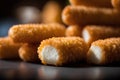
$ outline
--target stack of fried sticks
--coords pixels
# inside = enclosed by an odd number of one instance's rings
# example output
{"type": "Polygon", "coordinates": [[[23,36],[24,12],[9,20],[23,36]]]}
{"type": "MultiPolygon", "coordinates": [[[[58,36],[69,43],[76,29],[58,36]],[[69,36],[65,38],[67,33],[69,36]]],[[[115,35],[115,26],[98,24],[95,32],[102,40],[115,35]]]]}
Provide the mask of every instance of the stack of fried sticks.
{"type": "Polygon", "coordinates": [[[83,37],[84,41],[87,43],[90,48],[88,52],[88,62],[92,62],[96,64],[103,64],[110,63],[115,61],[119,61],[120,59],[119,59],[120,57],[115,57],[120,55],[120,37],[119,39],[120,35],[120,0],[69,0],[70,4],[71,5],[66,6],[63,11],[62,14],[62,19],[65,24],[69,26],[66,31],[66,36],[78,36],[83,37]],[[99,42],[99,39],[105,39],[104,41],[100,40],[99,42]],[[106,40],[106,38],[111,38],[113,38],[109,40],[109,39],[106,40]]]}
{"type": "Polygon", "coordinates": [[[69,26],[66,32],[66,36],[82,36],[84,39],[89,45],[94,41],[98,39],[102,39],[110,37],[119,37],[120,35],[120,27],[119,29],[120,23],[120,1],[118,0],[69,0],[70,4],[71,5],[66,6],[64,9],[62,13],[62,19],[65,24],[69,26]]]}
{"type": "Polygon", "coordinates": [[[88,62],[101,65],[106,64],[117,62],[120,62],[120,19],[120,0],[69,0],[71,4],[71,5],[66,6],[62,14],[62,19],[65,24],[69,26],[66,31],[65,25],[60,24],[56,23],[46,24],[25,24],[15,25],[10,28],[8,32],[8,36],[3,38],[0,38],[0,59],[10,59],[19,58],[19,57],[24,61],[36,62],[40,60],[43,64],[48,65],[46,64],[51,65],[62,66],[68,64],[79,63],[84,62],[88,59],[88,62]],[[68,36],[72,36],[73,37],[68,37],[68,36]],[[74,36],[79,36],[77,37],[74,36]]]}

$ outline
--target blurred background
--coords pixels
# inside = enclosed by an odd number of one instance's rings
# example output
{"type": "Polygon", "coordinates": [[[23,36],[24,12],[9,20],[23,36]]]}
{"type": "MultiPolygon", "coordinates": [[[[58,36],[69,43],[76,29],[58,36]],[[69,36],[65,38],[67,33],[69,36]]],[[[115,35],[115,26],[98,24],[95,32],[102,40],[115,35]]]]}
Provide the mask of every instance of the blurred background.
{"type": "Polygon", "coordinates": [[[68,1],[69,0],[0,0],[0,37],[2,37],[7,36],[9,28],[14,25],[16,24],[33,23],[51,23],[53,22],[62,23],[61,16],[62,9],[66,6],[65,5],[69,4],[68,1]]]}

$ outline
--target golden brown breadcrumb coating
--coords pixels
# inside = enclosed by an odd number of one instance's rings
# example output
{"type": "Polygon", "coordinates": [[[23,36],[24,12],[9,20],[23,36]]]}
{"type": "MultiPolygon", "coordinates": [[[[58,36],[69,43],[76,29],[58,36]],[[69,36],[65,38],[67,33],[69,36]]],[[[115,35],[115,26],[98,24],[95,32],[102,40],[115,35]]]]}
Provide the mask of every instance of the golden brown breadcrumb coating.
{"type": "Polygon", "coordinates": [[[37,50],[38,45],[36,44],[37,45],[33,44],[26,44],[28,43],[24,44],[20,47],[19,52],[19,56],[23,61],[30,62],[35,62],[39,61],[38,57],[37,50]]]}
{"type": "Polygon", "coordinates": [[[120,10],[120,0],[111,0],[112,6],[117,9],[120,10]]]}
{"type": "Polygon", "coordinates": [[[0,59],[19,59],[18,50],[22,44],[18,43],[14,43],[11,38],[7,37],[1,37],[0,40],[0,59]]]}
{"type": "Polygon", "coordinates": [[[66,30],[66,33],[65,33],[67,37],[74,36],[76,36],[81,37],[82,31],[82,27],[81,27],[77,25],[71,25],[73,26],[68,26],[66,30]]]}
{"type": "Polygon", "coordinates": [[[65,64],[72,64],[78,62],[87,60],[86,59],[86,55],[88,48],[83,39],[79,37],[57,37],[57,38],[55,37],[53,38],[47,39],[42,41],[40,46],[38,47],[38,51],[39,57],[41,60],[43,64],[50,64],[48,63],[44,60],[44,59],[42,55],[42,50],[43,52],[44,47],[49,46],[51,46],[55,48],[58,52],[59,53],[57,53],[59,57],[58,58],[58,59],[55,64],[53,64],[51,65],[61,66],[65,64]]]}
{"type": "Polygon", "coordinates": [[[120,28],[118,27],[115,28],[115,27],[110,27],[110,26],[97,26],[97,25],[90,25],[90,26],[87,26],[83,29],[82,35],[86,43],[90,45],[91,43],[99,39],[111,38],[111,37],[120,37],[120,28]],[[86,35],[86,31],[88,34],[86,35]],[[88,36],[87,35],[88,35],[88,36]],[[88,37],[88,38],[87,37],[88,37]],[[87,39],[86,38],[87,38],[87,39]],[[86,40],[85,39],[86,39],[86,40]]]}
{"type": "Polygon", "coordinates": [[[29,43],[33,43],[31,44],[36,43],[40,43],[42,40],[53,37],[60,37],[65,36],[65,27],[61,24],[53,23],[51,24],[28,24],[14,25],[14,26],[10,28],[9,32],[9,36],[16,42],[29,43]]]}
{"type": "Polygon", "coordinates": [[[108,8],[112,8],[111,1],[112,0],[69,0],[70,4],[72,5],[79,6],[84,5],[82,6],[95,7],[103,7],[104,9],[104,7],[108,8]]]}
{"type": "Polygon", "coordinates": [[[119,21],[120,13],[120,12],[114,9],[102,8],[91,7],[79,6],[66,6],[63,11],[62,14],[62,19],[65,24],[70,25],[120,25],[120,19],[119,21]]]}
{"type": "Polygon", "coordinates": [[[95,53],[98,54],[99,52],[98,53],[96,52],[92,52],[94,51],[90,49],[92,48],[90,48],[87,55],[88,57],[88,61],[95,64],[100,64],[98,65],[113,63],[120,62],[120,38],[108,38],[110,39],[100,40],[96,41],[92,43],[91,47],[95,46],[94,47],[96,46],[100,48],[101,52],[100,51],[101,57],[99,63],[94,62],[97,60],[95,54],[94,56],[95,53]]]}

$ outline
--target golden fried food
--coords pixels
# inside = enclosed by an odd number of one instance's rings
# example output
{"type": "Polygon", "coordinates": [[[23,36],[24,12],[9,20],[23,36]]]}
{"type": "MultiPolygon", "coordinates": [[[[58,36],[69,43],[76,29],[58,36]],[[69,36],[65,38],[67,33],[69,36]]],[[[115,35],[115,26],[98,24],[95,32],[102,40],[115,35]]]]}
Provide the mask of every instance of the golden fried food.
{"type": "Polygon", "coordinates": [[[53,38],[47,39],[42,41],[40,46],[38,48],[38,55],[43,64],[47,64],[51,65],[62,66],[68,64],[72,64],[77,62],[78,63],[82,62],[80,61],[84,61],[86,60],[86,56],[88,48],[86,44],[82,38],[78,37],[55,37],[53,38]]]}
{"type": "Polygon", "coordinates": [[[89,45],[93,42],[99,39],[102,39],[114,37],[120,37],[120,28],[118,27],[114,28],[116,27],[104,26],[90,25],[91,26],[87,26],[83,29],[82,33],[82,36],[87,44],[89,45]]]}
{"type": "Polygon", "coordinates": [[[61,15],[62,9],[61,7],[57,2],[53,1],[48,1],[46,5],[44,6],[42,14],[42,19],[43,23],[62,23],[61,15]]]}
{"type": "Polygon", "coordinates": [[[71,25],[73,26],[69,26],[66,30],[66,33],[65,33],[67,37],[68,37],[72,36],[70,37],[75,36],[81,37],[82,31],[82,27],[75,25],[71,25]]]}
{"type": "Polygon", "coordinates": [[[120,10],[120,0],[111,0],[112,6],[117,9],[120,10]]]}
{"type": "Polygon", "coordinates": [[[7,37],[1,37],[0,40],[0,59],[19,59],[18,50],[22,44],[18,43],[14,43],[11,38],[7,37]]]}
{"type": "Polygon", "coordinates": [[[28,24],[14,25],[14,26],[10,28],[9,32],[9,36],[16,42],[28,43],[32,44],[31,43],[33,44],[34,42],[34,44],[39,43],[43,40],[48,38],[55,37],[60,37],[65,36],[65,30],[66,30],[64,26],[64,25],[59,24],[55,23],[51,23],[53,24],[28,24]]]}
{"type": "Polygon", "coordinates": [[[23,61],[30,62],[35,62],[39,61],[37,51],[37,47],[40,45],[35,44],[37,45],[33,44],[24,44],[20,47],[19,52],[19,56],[23,61]]]}
{"type": "Polygon", "coordinates": [[[118,62],[119,64],[120,60],[120,38],[109,38],[111,39],[100,40],[93,42],[89,50],[87,55],[88,59],[88,62],[91,63],[95,64],[102,65],[113,63],[117,63],[118,62]]]}
{"type": "Polygon", "coordinates": [[[112,0],[70,0],[68,1],[72,4],[71,5],[79,6],[84,5],[82,6],[95,7],[101,7],[112,8],[111,1],[112,0]]]}
{"type": "Polygon", "coordinates": [[[120,13],[120,12],[114,9],[102,8],[95,8],[94,6],[94,8],[82,6],[66,6],[62,13],[62,19],[65,24],[70,25],[82,25],[80,26],[85,25],[120,25],[120,19],[119,21],[120,13]]]}

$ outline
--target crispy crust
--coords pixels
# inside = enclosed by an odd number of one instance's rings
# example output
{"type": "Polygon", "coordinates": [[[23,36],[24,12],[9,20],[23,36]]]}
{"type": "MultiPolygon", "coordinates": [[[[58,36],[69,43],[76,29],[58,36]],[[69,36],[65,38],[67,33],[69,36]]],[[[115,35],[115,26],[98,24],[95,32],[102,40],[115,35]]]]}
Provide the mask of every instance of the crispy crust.
{"type": "MultiPolygon", "coordinates": [[[[89,25],[91,26],[86,26],[83,30],[84,32],[84,30],[88,31],[88,32],[90,36],[90,38],[88,42],[86,43],[89,45],[93,42],[99,39],[102,39],[114,37],[120,37],[120,28],[118,27],[119,28],[115,27],[117,28],[108,26],[103,26],[89,25]]],[[[84,35],[83,34],[83,36],[84,36],[84,35]]]]}
{"type": "Polygon", "coordinates": [[[82,31],[82,27],[75,25],[71,25],[73,26],[69,26],[66,30],[66,33],[65,33],[67,37],[74,36],[76,36],[81,37],[82,31]]]}
{"type": "Polygon", "coordinates": [[[120,13],[120,12],[114,9],[102,8],[89,7],[81,6],[66,6],[63,11],[62,14],[62,19],[65,24],[70,25],[82,25],[80,26],[89,25],[120,25],[120,19],[119,21],[120,13]]]}
{"type": "Polygon", "coordinates": [[[108,8],[112,8],[111,1],[112,0],[89,0],[91,1],[87,0],[69,0],[69,1],[72,5],[77,6],[81,5],[91,7],[101,7],[106,8],[104,7],[108,8]]]}
{"type": "Polygon", "coordinates": [[[60,66],[66,64],[71,64],[75,62],[78,62],[83,60],[84,62],[86,59],[86,54],[88,49],[86,44],[85,43],[82,38],[76,37],[63,37],[59,38],[52,38],[45,40],[42,41],[40,46],[38,47],[38,51],[39,57],[41,60],[43,64],[47,64],[43,59],[41,55],[41,52],[44,47],[49,45],[52,46],[57,49],[59,57],[59,59],[56,64],[56,66],[60,66]]]}
{"type": "MultiPolygon", "coordinates": [[[[91,46],[95,45],[93,46],[99,46],[101,48],[102,52],[101,55],[102,53],[102,57],[101,61],[102,59],[101,63],[98,64],[102,64],[100,65],[105,64],[106,64],[118,62],[120,61],[120,38],[108,38],[110,39],[100,40],[93,42],[91,46]]],[[[89,59],[89,55],[88,53],[88,57],[89,59]]],[[[95,62],[95,64],[96,64],[96,63],[95,62]]]]}
{"type": "Polygon", "coordinates": [[[38,45],[30,44],[24,44],[20,47],[19,52],[19,56],[23,61],[30,62],[35,62],[39,61],[38,57],[37,50],[38,45]]]}
{"type": "Polygon", "coordinates": [[[7,37],[1,37],[0,40],[0,59],[19,59],[18,50],[22,44],[18,43],[14,43],[11,38],[7,37]]]}
{"type": "Polygon", "coordinates": [[[42,40],[53,37],[58,37],[65,36],[65,27],[63,25],[54,23],[52,24],[27,24],[15,25],[11,28],[10,28],[9,32],[9,36],[16,42],[30,43],[34,44],[32,43],[40,43],[42,40]]]}

